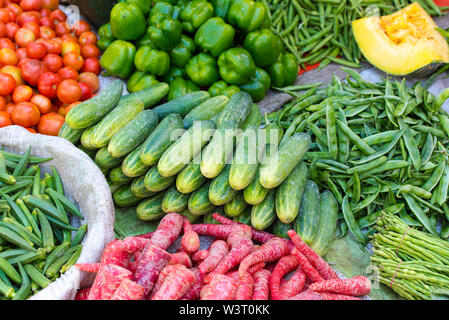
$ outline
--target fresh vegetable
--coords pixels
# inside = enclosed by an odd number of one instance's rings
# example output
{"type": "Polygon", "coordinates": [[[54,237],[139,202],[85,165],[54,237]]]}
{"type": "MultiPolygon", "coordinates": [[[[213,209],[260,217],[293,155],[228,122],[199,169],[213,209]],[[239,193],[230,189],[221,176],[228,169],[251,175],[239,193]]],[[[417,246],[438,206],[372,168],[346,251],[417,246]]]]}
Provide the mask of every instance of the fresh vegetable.
{"type": "Polygon", "coordinates": [[[115,40],[108,46],[103,54],[100,59],[100,63],[101,67],[105,69],[109,75],[117,76],[123,78],[125,78],[131,75],[133,68],[133,63],[136,52],[136,47],[130,42],[123,40],[115,40]]]}

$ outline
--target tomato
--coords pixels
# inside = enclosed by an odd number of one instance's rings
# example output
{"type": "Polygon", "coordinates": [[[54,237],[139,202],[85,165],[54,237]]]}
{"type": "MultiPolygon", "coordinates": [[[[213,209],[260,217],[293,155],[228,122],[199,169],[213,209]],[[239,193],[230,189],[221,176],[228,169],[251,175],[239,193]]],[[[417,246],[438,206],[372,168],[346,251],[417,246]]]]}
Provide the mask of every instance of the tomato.
{"type": "Polygon", "coordinates": [[[31,133],[36,134],[37,132],[35,129],[31,128],[24,128],[31,133]]]}
{"type": "Polygon", "coordinates": [[[81,103],[81,101],[78,101],[74,102],[70,104],[65,107],[64,108],[66,113],[67,113],[73,108],[81,103]]]}
{"type": "Polygon", "coordinates": [[[64,41],[70,41],[78,44],[78,38],[71,33],[66,33],[61,36],[61,40],[64,41]]]}
{"type": "Polygon", "coordinates": [[[84,32],[91,31],[91,27],[90,26],[87,22],[83,20],[79,20],[77,24],[76,22],[74,26],[75,35],[78,37],[84,32]]]}
{"type": "Polygon", "coordinates": [[[46,55],[47,54],[45,45],[42,43],[30,42],[32,43],[28,43],[26,47],[27,56],[32,59],[37,59],[39,60],[45,57],[46,55]]]}
{"type": "Polygon", "coordinates": [[[13,39],[14,39],[16,33],[20,28],[16,23],[10,22],[8,23],[7,23],[5,27],[6,29],[6,37],[12,40],[13,39]]]}
{"type": "Polygon", "coordinates": [[[23,13],[23,9],[16,3],[10,3],[6,5],[6,8],[10,11],[11,21],[16,21],[17,17],[22,13],[23,13]]]}
{"type": "Polygon", "coordinates": [[[94,32],[89,31],[85,31],[87,32],[84,32],[79,36],[78,41],[81,46],[84,46],[89,44],[94,45],[97,43],[97,37],[94,32]]]}
{"type": "Polygon", "coordinates": [[[64,67],[59,70],[58,71],[58,75],[60,76],[61,80],[69,79],[78,80],[79,78],[79,76],[78,71],[71,67],[64,67]]]}
{"type": "Polygon", "coordinates": [[[61,36],[65,34],[70,33],[70,29],[68,27],[66,22],[60,22],[56,24],[55,25],[55,31],[57,36],[61,36]]]}
{"type": "Polygon", "coordinates": [[[42,5],[42,9],[40,10],[41,18],[50,17],[50,15],[52,11],[52,10],[48,8],[44,8],[43,3],[42,5]]]}
{"type": "Polygon", "coordinates": [[[12,96],[13,102],[17,104],[21,102],[31,101],[30,100],[33,95],[33,90],[30,86],[26,85],[18,85],[14,90],[12,96]]]}
{"type": "Polygon", "coordinates": [[[6,109],[6,98],[2,96],[0,96],[0,111],[5,111],[6,109]]]}
{"type": "Polygon", "coordinates": [[[25,28],[20,28],[16,33],[14,39],[18,46],[21,47],[26,47],[27,44],[36,40],[36,36],[33,31],[30,30],[25,28]]]}
{"type": "Polygon", "coordinates": [[[0,8],[0,21],[4,23],[7,23],[12,21],[10,13],[8,9],[4,8],[0,8]]]}
{"type": "Polygon", "coordinates": [[[69,52],[63,56],[63,60],[64,66],[68,66],[73,68],[78,71],[79,70],[81,69],[84,63],[84,60],[82,56],[81,55],[74,52],[69,52]]]}
{"type": "Polygon", "coordinates": [[[90,44],[83,46],[81,49],[81,54],[85,59],[93,57],[98,59],[100,57],[101,53],[99,49],[95,45],[90,44]]]}
{"type": "Polygon", "coordinates": [[[30,102],[36,105],[39,109],[41,114],[45,114],[51,111],[52,105],[51,100],[47,97],[43,95],[39,94],[35,94],[31,99],[30,102]]]}
{"type": "Polygon", "coordinates": [[[6,27],[5,23],[1,22],[0,23],[0,38],[6,37],[7,36],[6,27]]]}
{"type": "Polygon", "coordinates": [[[44,17],[40,19],[40,22],[39,20],[41,26],[51,27],[49,28],[54,29],[55,25],[53,21],[50,17],[44,17]]]}
{"type": "Polygon", "coordinates": [[[40,13],[37,11],[26,11],[28,12],[24,12],[18,15],[17,20],[17,24],[21,27],[23,27],[24,24],[28,22],[31,22],[40,23],[40,13]]]}
{"type": "Polygon", "coordinates": [[[5,111],[9,114],[11,115],[13,110],[14,110],[15,106],[15,104],[13,103],[7,103],[5,107],[5,111]]]}
{"type": "Polygon", "coordinates": [[[37,106],[30,102],[22,102],[18,104],[17,103],[13,110],[12,109],[11,119],[14,124],[19,125],[26,128],[31,127],[39,123],[40,117],[40,112],[37,106]]]}
{"type": "Polygon", "coordinates": [[[0,127],[4,127],[12,125],[12,123],[11,118],[9,113],[5,111],[0,111],[0,127]]]}
{"type": "Polygon", "coordinates": [[[34,22],[27,22],[21,27],[30,30],[33,32],[36,38],[36,39],[40,37],[40,27],[38,23],[34,22]]]}
{"type": "Polygon", "coordinates": [[[81,99],[83,93],[81,88],[78,82],[72,79],[65,79],[58,85],[57,92],[57,96],[61,102],[66,103],[71,103],[77,101],[81,99]]]}
{"type": "Polygon", "coordinates": [[[51,39],[55,37],[56,35],[53,29],[47,26],[40,26],[39,31],[40,29],[40,38],[43,39],[51,39]]]}
{"type": "Polygon", "coordinates": [[[55,23],[56,25],[58,22],[62,22],[66,21],[67,17],[65,13],[62,10],[58,9],[54,9],[50,15],[50,17],[55,23]]]}
{"type": "Polygon", "coordinates": [[[0,38],[0,49],[3,48],[11,48],[9,49],[14,50],[16,49],[15,44],[10,40],[12,39],[4,38],[0,38]]]}
{"type": "Polygon", "coordinates": [[[19,63],[19,68],[21,69],[22,77],[25,81],[29,83],[30,85],[35,86],[37,85],[39,77],[46,71],[46,68],[43,62],[39,60],[34,59],[26,58],[19,63]]]}
{"type": "Polygon", "coordinates": [[[93,94],[98,91],[100,85],[99,80],[99,79],[96,74],[95,74],[91,72],[83,72],[79,74],[79,81],[86,84],[90,87],[92,94],[93,94]]]}
{"type": "MultiPolygon", "coordinates": [[[[8,95],[12,93],[16,86],[16,82],[14,78],[11,74],[3,72],[0,72],[0,95],[8,95]]],[[[73,101],[80,100],[78,99],[77,99],[73,101]]]]}
{"type": "Polygon", "coordinates": [[[89,85],[83,82],[79,82],[79,87],[81,88],[82,94],[81,98],[79,99],[82,101],[84,101],[92,97],[92,91],[89,86],[89,85]]]}
{"type": "Polygon", "coordinates": [[[53,136],[57,136],[62,125],[64,124],[65,120],[64,116],[61,115],[57,113],[49,113],[42,116],[37,126],[37,129],[39,133],[53,136]]]}
{"type": "Polygon", "coordinates": [[[9,65],[11,66],[5,66],[0,69],[0,72],[2,72],[10,74],[14,78],[16,82],[16,86],[24,84],[24,80],[22,78],[20,69],[16,66],[9,65]]]}
{"type": "Polygon", "coordinates": [[[26,52],[26,48],[19,48],[18,50],[17,48],[16,54],[19,59],[19,61],[23,60],[23,59],[27,58],[26,52]]]}
{"type": "Polygon", "coordinates": [[[45,64],[48,71],[56,73],[57,71],[63,67],[63,59],[58,55],[53,54],[49,54],[43,59],[43,63],[45,64]]]}
{"type": "Polygon", "coordinates": [[[39,93],[40,93],[45,96],[51,98],[55,98],[57,95],[57,88],[59,84],[61,81],[61,77],[56,73],[48,72],[44,72],[40,77],[38,81],[38,87],[39,93]]]}
{"type": "Polygon", "coordinates": [[[61,52],[61,46],[58,41],[56,41],[53,39],[45,39],[43,42],[43,43],[46,47],[47,51],[47,53],[51,54],[55,54],[59,55],[61,52]]]}
{"type": "Polygon", "coordinates": [[[41,1],[39,0],[21,0],[20,3],[20,7],[22,7],[24,11],[40,10],[41,8],[41,1]]]}
{"type": "Polygon", "coordinates": [[[19,62],[19,58],[18,58],[16,53],[15,50],[13,50],[9,48],[3,48],[1,49],[0,50],[0,63],[3,65],[11,65],[15,66],[19,62]]]}
{"type": "Polygon", "coordinates": [[[101,66],[99,61],[97,58],[91,57],[86,59],[85,58],[84,64],[81,70],[83,72],[91,72],[97,75],[99,74],[101,70],[101,66]]]}
{"type": "Polygon", "coordinates": [[[65,40],[62,42],[61,49],[61,55],[64,56],[69,53],[72,52],[79,54],[81,52],[79,44],[75,42],[69,40],[65,40]]]}

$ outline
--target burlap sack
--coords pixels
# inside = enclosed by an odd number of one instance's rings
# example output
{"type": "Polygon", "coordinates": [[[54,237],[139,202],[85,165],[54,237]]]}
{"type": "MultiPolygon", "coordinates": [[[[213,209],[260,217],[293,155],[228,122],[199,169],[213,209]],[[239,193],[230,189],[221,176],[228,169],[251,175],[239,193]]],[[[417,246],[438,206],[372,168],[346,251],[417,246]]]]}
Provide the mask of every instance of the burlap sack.
{"type": "MultiPolygon", "coordinates": [[[[76,202],[85,218],[82,222],[77,217],[72,217],[71,225],[78,225],[88,223],[88,231],[83,243],[83,249],[77,262],[84,263],[99,262],[106,244],[114,239],[114,233],[113,229],[115,214],[111,193],[105,178],[100,170],[88,156],[66,140],[62,138],[30,133],[22,127],[16,126],[0,127],[0,146],[5,146],[6,150],[22,154],[31,146],[31,152],[33,156],[44,157],[53,157],[53,159],[41,165],[42,174],[50,171],[50,165],[55,166],[62,179],[65,191],[69,199],[76,202]]],[[[55,281],[35,295],[30,299],[47,300],[70,300],[74,298],[77,289],[90,285],[93,281],[95,274],[82,273],[77,268],[73,267],[55,281]]]]}

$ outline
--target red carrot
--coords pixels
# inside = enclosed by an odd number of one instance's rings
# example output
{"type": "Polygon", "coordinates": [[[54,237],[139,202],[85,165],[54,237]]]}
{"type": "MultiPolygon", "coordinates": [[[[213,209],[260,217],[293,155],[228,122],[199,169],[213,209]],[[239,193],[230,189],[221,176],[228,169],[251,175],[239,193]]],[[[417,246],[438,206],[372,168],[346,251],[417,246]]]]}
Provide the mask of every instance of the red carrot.
{"type": "Polygon", "coordinates": [[[233,221],[233,220],[223,216],[217,213],[213,213],[212,216],[212,218],[216,220],[218,222],[222,224],[228,225],[237,224],[238,222],[233,221]]]}
{"type": "Polygon", "coordinates": [[[103,278],[103,284],[101,290],[101,300],[110,300],[114,292],[120,284],[122,280],[127,279],[131,280],[132,276],[132,272],[122,267],[116,265],[110,264],[102,266],[103,271],[101,274],[103,278]]]}
{"type": "Polygon", "coordinates": [[[133,237],[128,237],[123,240],[115,240],[109,243],[106,247],[103,253],[101,261],[101,266],[108,264],[114,264],[122,267],[126,267],[134,252],[140,251],[151,241],[148,239],[137,237],[131,236],[133,237]]]}
{"type": "Polygon", "coordinates": [[[322,277],[305,256],[296,248],[294,248],[291,253],[297,260],[303,271],[311,282],[316,282],[324,280],[322,277]]]}
{"type": "Polygon", "coordinates": [[[273,300],[281,300],[284,298],[280,291],[280,282],[284,275],[295,269],[298,265],[297,259],[292,255],[288,255],[280,258],[271,274],[269,281],[270,289],[271,296],[273,300]]]}
{"type": "Polygon", "coordinates": [[[299,294],[289,298],[288,300],[323,300],[322,296],[319,294],[315,292],[310,290],[305,290],[307,291],[304,291],[299,294]]]}
{"type": "Polygon", "coordinates": [[[180,265],[167,265],[164,269],[163,268],[158,276],[157,280],[154,285],[153,289],[151,293],[151,294],[147,297],[151,299],[155,292],[157,292],[160,288],[165,280],[165,279],[170,273],[174,272],[178,269],[180,265]]]}
{"type": "Polygon", "coordinates": [[[261,269],[254,274],[254,286],[252,300],[268,300],[269,298],[269,281],[271,273],[271,272],[265,269],[261,269]]]}
{"type": "Polygon", "coordinates": [[[151,232],[147,233],[139,235],[137,236],[140,237],[150,239],[151,239],[151,238],[154,233],[155,232],[151,232]]]}
{"type": "Polygon", "coordinates": [[[253,277],[250,274],[246,273],[241,277],[239,276],[238,271],[229,272],[226,275],[232,278],[236,281],[237,285],[237,287],[235,295],[234,300],[251,300],[253,291],[254,281],[253,277]]]}
{"type": "Polygon", "coordinates": [[[261,262],[257,263],[248,268],[248,273],[251,275],[253,275],[258,271],[264,268],[266,264],[265,262],[261,262]]]}
{"type": "Polygon", "coordinates": [[[326,292],[319,292],[323,300],[361,300],[360,298],[348,295],[338,294],[326,292]]]}
{"type": "Polygon", "coordinates": [[[187,268],[191,268],[192,266],[192,262],[190,256],[185,252],[179,252],[171,255],[171,258],[168,264],[170,265],[174,265],[179,264],[186,266],[187,268]]]}
{"type": "Polygon", "coordinates": [[[289,279],[285,281],[285,283],[280,285],[280,291],[281,295],[287,298],[289,298],[298,294],[302,292],[303,291],[306,280],[306,276],[304,272],[302,270],[299,266],[289,279]]]}
{"type": "Polygon", "coordinates": [[[315,268],[323,278],[327,280],[332,279],[338,279],[338,275],[336,273],[328,263],[308,246],[294,230],[289,230],[287,233],[290,238],[293,242],[295,246],[309,261],[315,268]]]}
{"type": "Polygon", "coordinates": [[[128,279],[123,279],[120,284],[112,295],[111,300],[142,300],[144,297],[144,288],[133,281],[128,279]]]}
{"type": "Polygon", "coordinates": [[[274,238],[261,245],[261,247],[244,258],[241,262],[239,268],[239,275],[242,276],[246,273],[249,267],[257,263],[262,262],[270,262],[278,260],[289,252],[288,248],[284,241],[280,238],[274,238]]]}
{"type": "Polygon", "coordinates": [[[209,250],[207,249],[203,249],[205,250],[200,250],[196,252],[192,255],[192,261],[197,262],[201,261],[207,258],[209,254],[209,250]]]}
{"type": "Polygon", "coordinates": [[[179,235],[181,231],[183,224],[183,220],[182,216],[176,213],[167,213],[161,220],[156,230],[152,236],[150,241],[154,245],[162,249],[166,250],[174,241],[179,235]]]}
{"type": "Polygon", "coordinates": [[[196,280],[192,286],[186,292],[181,299],[182,300],[194,300],[199,298],[202,287],[202,280],[203,276],[200,273],[197,267],[189,269],[196,275],[196,280]]]}
{"type": "Polygon", "coordinates": [[[237,285],[236,281],[229,277],[223,274],[214,274],[211,280],[210,284],[206,285],[201,289],[200,296],[201,300],[233,300],[235,296],[236,288],[237,290],[237,285]]]}
{"type": "Polygon", "coordinates": [[[87,300],[91,287],[85,287],[87,288],[78,289],[76,294],[74,300],[87,300]]]}
{"type": "Polygon", "coordinates": [[[133,261],[129,263],[127,267],[127,269],[133,273],[134,274],[137,269],[137,262],[135,261],[133,261]]]}
{"type": "Polygon", "coordinates": [[[229,247],[231,248],[229,252],[212,272],[219,273],[224,274],[231,269],[239,264],[252,250],[254,245],[249,235],[249,238],[246,233],[239,231],[235,232],[237,233],[232,233],[228,238],[227,242],[229,247]]]}
{"type": "Polygon", "coordinates": [[[182,265],[177,265],[178,267],[172,272],[167,275],[161,286],[158,291],[154,293],[151,299],[154,300],[178,300],[187,292],[190,287],[192,287],[196,280],[195,274],[184,266],[182,265]]]}
{"type": "Polygon", "coordinates": [[[218,265],[224,258],[229,252],[228,246],[226,242],[222,240],[215,240],[211,245],[208,251],[208,256],[199,264],[198,269],[201,274],[205,274],[210,272],[215,269],[218,265]]]}
{"type": "Polygon", "coordinates": [[[364,276],[356,276],[348,279],[336,279],[326,280],[318,282],[312,283],[309,287],[309,289],[318,292],[327,292],[340,294],[344,295],[359,296],[368,295],[371,289],[371,284],[368,278],[364,276]]]}
{"type": "Polygon", "coordinates": [[[74,265],[80,270],[80,271],[92,273],[98,273],[98,272],[100,268],[100,263],[78,263],[74,265]]]}
{"type": "Polygon", "coordinates": [[[182,236],[181,243],[181,247],[186,251],[190,253],[195,253],[193,252],[199,251],[198,250],[200,246],[200,242],[198,234],[194,231],[193,232],[192,226],[189,220],[185,217],[184,217],[183,221],[183,225],[184,235],[182,236]]]}

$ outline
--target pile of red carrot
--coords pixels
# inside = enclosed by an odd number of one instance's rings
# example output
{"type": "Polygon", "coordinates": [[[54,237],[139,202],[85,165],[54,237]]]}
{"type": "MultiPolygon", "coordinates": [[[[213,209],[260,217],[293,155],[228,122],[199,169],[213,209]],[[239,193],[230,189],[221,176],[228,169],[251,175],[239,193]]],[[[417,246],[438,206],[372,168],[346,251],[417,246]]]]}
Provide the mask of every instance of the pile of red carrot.
{"type": "Polygon", "coordinates": [[[270,300],[357,300],[371,291],[370,281],[365,276],[357,276],[347,279],[341,279],[323,258],[318,255],[292,230],[288,231],[290,240],[277,237],[266,232],[255,230],[250,226],[232,221],[218,214],[212,215],[220,224],[190,224],[187,218],[175,213],[168,213],[161,221],[155,232],[113,241],[107,245],[100,262],[91,264],[75,264],[81,271],[97,273],[92,286],[78,290],[75,300],[270,300]],[[200,241],[199,234],[215,237],[208,249],[200,250],[200,241]],[[181,234],[181,244],[178,250],[171,254],[167,250],[181,234]]]}

